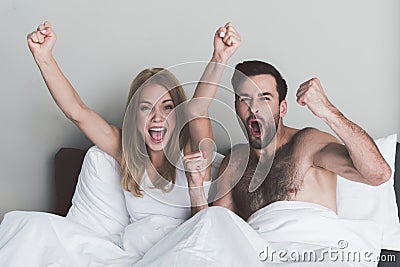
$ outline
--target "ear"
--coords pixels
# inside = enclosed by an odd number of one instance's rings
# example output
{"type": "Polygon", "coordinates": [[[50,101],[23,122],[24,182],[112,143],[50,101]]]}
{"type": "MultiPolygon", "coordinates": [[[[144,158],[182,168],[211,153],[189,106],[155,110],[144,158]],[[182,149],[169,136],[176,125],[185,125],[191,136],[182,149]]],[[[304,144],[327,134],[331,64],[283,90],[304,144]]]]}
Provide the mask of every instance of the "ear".
{"type": "Polygon", "coordinates": [[[287,111],[287,102],[286,100],[282,100],[282,102],[280,104],[280,117],[282,118],[286,115],[287,111]]]}

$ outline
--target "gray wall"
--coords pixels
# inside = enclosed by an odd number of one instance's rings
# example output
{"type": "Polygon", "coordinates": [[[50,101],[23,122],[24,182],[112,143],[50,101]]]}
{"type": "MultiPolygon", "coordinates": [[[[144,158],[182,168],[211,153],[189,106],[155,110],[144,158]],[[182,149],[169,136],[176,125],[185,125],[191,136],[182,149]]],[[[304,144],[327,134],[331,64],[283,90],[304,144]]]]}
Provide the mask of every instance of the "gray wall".
{"type": "MultiPolygon", "coordinates": [[[[400,132],[399,108],[400,74],[400,2],[396,0],[352,0],[254,1],[251,5],[232,1],[142,1],[138,2],[130,1],[26,1],[2,0],[0,4],[0,23],[2,30],[0,46],[0,118],[1,124],[0,139],[2,143],[0,155],[0,219],[8,210],[51,210],[54,197],[53,168],[53,156],[60,147],[87,148],[91,143],[60,112],[49,95],[27,47],[25,36],[44,20],[51,21],[58,35],[58,42],[54,52],[58,62],[85,102],[111,123],[121,125],[125,100],[131,80],[143,68],[155,66],[168,66],[191,61],[205,61],[210,58],[212,50],[212,36],[217,27],[231,20],[242,35],[244,41],[240,49],[230,62],[232,66],[245,59],[260,59],[273,63],[286,77],[290,90],[288,95],[289,109],[285,122],[294,127],[314,126],[329,131],[327,127],[307,110],[296,104],[294,95],[299,84],[312,76],[320,77],[329,98],[347,116],[362,126],[375,138],[400,132]]],[[[229,130],[234,143],[244,139],[234,119],[226,116],[221,112],[216,112],[219,118],[235,131],[229,130]]],[[[202,69],[198,67],[185,73],[199,77],[202,69]]],[[[230,145],[217,138],[221,150],[230,145]]],[[[229,104],[232,100],[231,95],[220,93],[229,104]]]]}

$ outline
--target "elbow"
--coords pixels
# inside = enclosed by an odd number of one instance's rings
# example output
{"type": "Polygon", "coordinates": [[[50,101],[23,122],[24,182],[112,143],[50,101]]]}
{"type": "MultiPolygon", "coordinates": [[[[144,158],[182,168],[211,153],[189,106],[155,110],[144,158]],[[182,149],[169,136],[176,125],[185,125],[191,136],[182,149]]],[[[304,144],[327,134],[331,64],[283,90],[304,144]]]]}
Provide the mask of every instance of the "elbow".
{"type": "Polygon", "coordinates": [[[188,115],[190,119],[193,119],[201,117],[208,117],[208,111],[209,103],[206,102],[196,98],[190,100],[187,106],[187,108],[186,110],[188,115]]]}
{"type": "Polygon", "coordinates": [[[385,162],[383,165],[381,173],[380,177],[381,176],[382,183],[384,183],[390,180],[390,179],[392,175],[392,171],[388,164],[385,162]]]}
{"type": "Polygon", "coordinates": [[[206,108],[198,103],[189,102],[189,103],[187,106],[187,113],[189,117],[189,119],[192,119],[202,117],[208,117],[208,108],[206,108]]]}
{"type": "Polygon", "coordinates": [[[87,107],[79,105],[75,107],[65,111],[64,113],[67,118],[74,123],[77,124],[82,121],[83,114],[84,114],[87,109],[88,111],[87,107]]]}
{"type": "Polygon", "coordinates": [[[388,164],[385,162],[378,170],[377,168],[377,172],[371,181],[370,185],[374,186],[378,186],[383,184],[389,181],[392,175],[392,171],[388,164]]]}

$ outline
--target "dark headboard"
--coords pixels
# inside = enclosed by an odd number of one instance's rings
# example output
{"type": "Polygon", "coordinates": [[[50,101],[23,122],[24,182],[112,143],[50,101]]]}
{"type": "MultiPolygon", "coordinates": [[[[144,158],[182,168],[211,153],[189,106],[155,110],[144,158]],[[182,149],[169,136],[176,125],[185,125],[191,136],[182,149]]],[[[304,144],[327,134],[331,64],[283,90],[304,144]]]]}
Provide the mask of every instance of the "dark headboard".
{"type": "Polygon", "coordinates": [[[78,149],[74,148],[61,148],[56,154],[54,159],[55,169],[55,185],[56,197],[54,213],[62,216],[66,215],[71,205],[71,201],[74,193],[78,178],[84,158],[87,150],[78,149]]]}
{"type": "Polygon", "coordinates": [[[398,209],[398,214],[400,219],[400,143],[398,142],[396,146],[395,168],[394,179],[394,183],[396,198],[398,209]]]}

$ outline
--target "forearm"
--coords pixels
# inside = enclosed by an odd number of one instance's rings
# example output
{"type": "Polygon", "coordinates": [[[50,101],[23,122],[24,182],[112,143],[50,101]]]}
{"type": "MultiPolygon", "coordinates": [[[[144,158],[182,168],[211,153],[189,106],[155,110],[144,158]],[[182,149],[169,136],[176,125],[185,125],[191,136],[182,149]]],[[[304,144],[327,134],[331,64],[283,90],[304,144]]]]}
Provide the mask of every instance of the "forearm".
{"type": "Polygon", "coordinates": [[[79,115],[79,111],[84,107],[84,105],[79,96],[75,90],[67,79],[62,72],[54,58],[50,55],[51,56],[39,56],[34,58],[41,72],[42,76],[51,95],[56,103],[62,111],[69,119],[74,120],[78,119],[79,115]]]}
{"type": "Polygon", "coordinates": [[[206,67],[202,76],[197,86],[193,97],[188,104],[188,117],[191,142],[191,147],[193,151],[201,150],[206,152],[208,161],[211,161],[214,147],[212,131],[210,119],[208,117],[208,110],[218,88],[225,66],[225,61],[220,59],[216,56],[213,57],[206,67]],[[200,144],[202,144],[200,148],[200,144]]]}
{"type": "Polygon", "coordinates": [[[213,55],[213,56],[209,63],[208,63],[200,80],[198,83],[192,99],[188,102],[188,109],[190,118],[203,117],[208,115],[208,109],[211,103],[214,98],[219,86],[226,64],[225,60],[222,59],[217,56],[213,55]]]}
{"type": "Polygon", "coordinates": [[[208,207],[207,199],[205,195],[204,189],[201,185],[200,187],[190,186],[189,188],[189,192],[191,203],[191,210],[192,216],[198,212],[199,211],[208,207]]]}
{"type": "Polygon", "coordinates": [[[337,108],[330,104],[329,111],[326,117],[322,118],[327,124],[337,135],[345,145],[354,166],[360,174],[372,184],[379,184],[387,180],[390,176],[391,172],[390,168],[382,156],[372,138],[360,127],[345,117],[337,108]]]}

